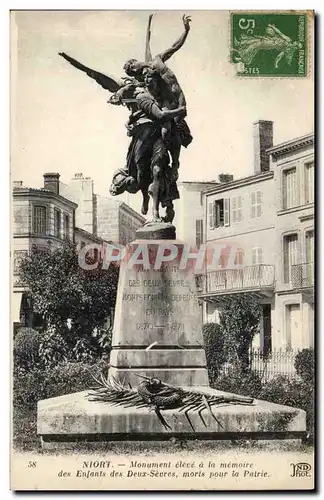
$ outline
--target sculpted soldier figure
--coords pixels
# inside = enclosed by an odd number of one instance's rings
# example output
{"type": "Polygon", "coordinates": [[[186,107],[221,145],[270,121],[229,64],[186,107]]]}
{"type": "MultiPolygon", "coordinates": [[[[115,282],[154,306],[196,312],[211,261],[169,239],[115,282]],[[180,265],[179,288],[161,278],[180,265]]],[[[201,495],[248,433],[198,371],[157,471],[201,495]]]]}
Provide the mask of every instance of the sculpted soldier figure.
{"type": "Polygon", "coordinates": [[[191,18],[183,16],[184,31],[180,38],[168,49],[152,58],[150,48],[150,26],[152,17],[150,15],[146,48],[146,62],[140,62],[132,58],[123,65],[127,77],[117,80],[87,67],[64,53],[59,54],[76,68],[84,72],[103,87],[113,93],[108,102],[112,104],[125,104],[131,112],[127,125],[127,132],[132,138],[128,151],[126,164],[125,168],[119,169],[114,173],[110,192],[113,196],[126,192],[135,193],[141,190],[143,195],[142,214],[147,214],[150,194],[153,202],[152,222],[160,222],[159,205],[166,208],[165,222],[172,222],[174,217],[173,200],[179,198],[179,194],[176,183],[178,177],[179,159],[181,146],[187,147],[191,143],[192,139],[189,128],[184,119],[187,113],[185,97],[176,77],[165,63],[174,53],[182,47],[189,33],[191,18]],[[169,152],[172,162],[170,166],[169,152]]]}

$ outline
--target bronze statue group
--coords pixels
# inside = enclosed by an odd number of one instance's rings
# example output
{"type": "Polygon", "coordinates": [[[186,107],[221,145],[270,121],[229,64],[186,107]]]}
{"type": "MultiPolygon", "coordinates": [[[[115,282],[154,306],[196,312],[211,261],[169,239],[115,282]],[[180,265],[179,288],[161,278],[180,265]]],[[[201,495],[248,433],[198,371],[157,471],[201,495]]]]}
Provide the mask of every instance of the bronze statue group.
{"type": "Polygon", "coordinates": [[[175,214],[173,205],[173,201],[179,197],[177,185],[180,152],[182,147],[187,147],[192,141],[190,130],[185,120],[186,114],[186,99],[175,75],[165,63],[177,51],[183,46],[190,30],[190,17],[183,16],[184,31],[178,40],[168,49],[153,58],[150,51],[151,15],[149,19],[146,41],[145,61],[141,62],[134,59],[129,60],[123,65],[126,76],[119,80],[90,69],[64,53],[59,54],[76,68],[86,73],[105,89],[113,93],[108,102],[115,105],[126,105],[130,112],[127,124],[127,134],[132,138],[127,153],[126,165],[114,173],[109,193],[114,196],[126,192],[133,193],[142,192],[143,199],[141,211],[143,215],[147,215],[150,197],[152,198],[152,218],[150,222],[165,222],[172,223],[175,214]],[[165,217],[160,217],[160,206],[165,207],[165,217]]]}

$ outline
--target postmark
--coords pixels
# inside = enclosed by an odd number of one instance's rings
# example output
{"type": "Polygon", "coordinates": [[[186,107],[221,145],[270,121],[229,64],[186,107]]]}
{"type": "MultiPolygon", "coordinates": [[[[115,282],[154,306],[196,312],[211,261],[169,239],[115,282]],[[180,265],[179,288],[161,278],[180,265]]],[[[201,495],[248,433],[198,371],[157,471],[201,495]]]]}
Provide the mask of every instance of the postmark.
{"type": "Polygon", "coordinates": [[[254,13],[243,11],[231,14],[231,49],[230,59],[232,63],[236,65],[238,76],[249,77],[306,77],[308,57],[307,50],[307,14],[303,12],[281,13],[264,12],[254,13]]]}

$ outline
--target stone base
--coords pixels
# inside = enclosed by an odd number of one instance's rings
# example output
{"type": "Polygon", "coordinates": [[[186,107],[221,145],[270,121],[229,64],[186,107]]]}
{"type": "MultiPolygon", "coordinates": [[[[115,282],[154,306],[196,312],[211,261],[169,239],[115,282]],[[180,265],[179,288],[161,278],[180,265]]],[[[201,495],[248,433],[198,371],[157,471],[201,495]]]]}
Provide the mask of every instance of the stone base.
{"type": "Polygon", "coordinates": [[[161,222],[147,222],[144,226],[137,229],[136,234],[136,240],[176,240],[176,228],[171,223],[161,222]]]}
{"type": "MultiPolygon", "coordinates": [[[[202,413],[206,426],[202,421],[196,411],[189,411],[189,417],[195,431],[193,431],[184,413],[176,409],[161,411],[162,415],[171,429],[165,429],[155,413],[147,409],[125,408],[101,402],[90,402],[86,397],[87,391],[39,401],[38,405],[37,432],[42,439],[43,447],[61,446],[62,443],[72,443],[78,441],[98,442],[102,441],[153,440],[165,440],[175,437],[183,439],[212,439],[216,440],[263,439],[300,439],[306,436],[306,414],[303,410],[258,400],[252,405],[246,405],[230,404],[211,407],[217,422],[206,409],[202,413]]],[[[225,394],[207,387],[200,387],[196,389],[207,394],[225,394]]]]}

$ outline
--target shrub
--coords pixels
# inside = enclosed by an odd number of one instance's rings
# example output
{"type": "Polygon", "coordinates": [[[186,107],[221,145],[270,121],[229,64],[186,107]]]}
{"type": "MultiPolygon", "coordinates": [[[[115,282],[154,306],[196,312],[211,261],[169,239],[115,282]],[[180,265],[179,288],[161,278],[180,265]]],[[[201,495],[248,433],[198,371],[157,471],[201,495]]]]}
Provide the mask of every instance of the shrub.
{"type": "Polygon", "coordinates": [[[93,381],[91,373],[97,376],[101,371],[100,363],[96,364],[90,364],[65,362],[59,364],[53,368],[42,369],[36,368],[28,372],[22,372],[18,369],[14,370],[13,385],[13,402],[14,406],[22,406],[32,408],[36,405],[39,400],[85,390],[93,386],[93,381]]]}
{"type": "Polygon", "coordinates": [[[218,376],[222,367],[226,360],[224,349],[224,339],[220,325],[213,323],[205,323],[202,330],[203,334],[206,357],[209,376],[210,382],[214,383],[218,376]]]}
{"type": "Polygon", "coordinates": [[[20,368],[16,368],[13,373],[13,406],[20,406],[28,408],[34,407],[38,400],[45,398],[44,385],[44,374],[43,370],[36,368],[30,371],[24,372],[20,368]]]}
{"type": "Polygon", "coordinates": [[[299,352],[296,356],[294,365],[297,373],[305,382],[314,383],[315,379],[314,371],[315,367],[315,363],[314,350],[310,347],[299,352]]]}
{"type": "Polygon", "coordinates": [[[67,343],[62,335],[57,331],[55,327],[48,327],[41,335],[41,339],[39,347],[39,355],[41,363],[46,367],[51,367],[57,364],[69,359],[70,354],[67,343]]]}
{"type": "Polygon", "coordinates": [[[297,406],[297,398],[294,390],[293,389],[291,380],[287,377],[282,375],[278,375],[269,381],[264,385],[260,394],[260,399],[261,399],[279,404],[290,406],[297,406]]]}
{"type": "Polygon", "coordinates": [[[32,328],[23,327],[18,330],[13,342],[14,360],[15,364],[22,368],[27,370],[39,363],[39,354],[40,336],[38,332],[32,328]]]}
{"type": "Polygon", "coordinates": [[[91,374],[98,375],[101,370],[98,365],[81,363],[82,362],[67,362],[59,365],[48,371],[45,378],[46,397],[48,398],[86,390],[95,384],[91,374]]]}
{"type": "Polygon", "coordinates": [[[252,371],[246,372],[247,371],[242,372],[242,371],[236,368],[232,368],[225,374],[223,374],[219,377],[214,385],[215,388],[223,391],[248,396],[255,398],[259,398],[262,388],[262,384],[261,379],[257,373],[252,371]]]}
{"type": "Polygon", "coordinates": [[[294,407],[306,411],[306,424],[308,433],[311,439],[313,438],[314,432],[314,383],[301,379],[295,378],[290,380],[286,377],[281,376],[277,376],[265,384],[259,398],[276,403],[294,407]]]}

